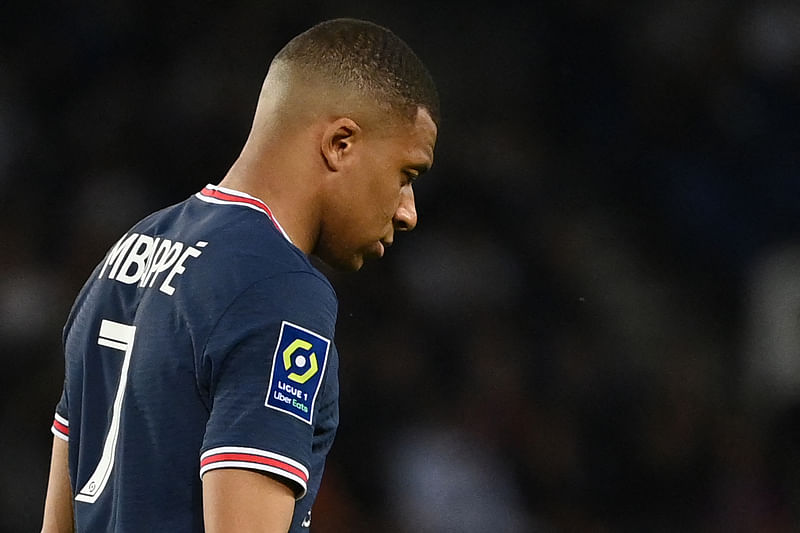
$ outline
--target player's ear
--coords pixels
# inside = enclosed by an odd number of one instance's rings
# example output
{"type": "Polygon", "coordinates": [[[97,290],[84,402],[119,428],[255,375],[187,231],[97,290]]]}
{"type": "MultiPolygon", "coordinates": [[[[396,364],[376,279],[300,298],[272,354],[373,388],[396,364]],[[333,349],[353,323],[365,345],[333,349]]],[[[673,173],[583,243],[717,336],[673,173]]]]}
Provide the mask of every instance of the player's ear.
{"type": "Polygon", "coordinates": [[[321,141],[321,154],[328,168],[333,171],[339,171],[353,153],[354,144],[362,133],[360,126],[350,118],[342,117],[328,124],[323,134],[321,141]]]}

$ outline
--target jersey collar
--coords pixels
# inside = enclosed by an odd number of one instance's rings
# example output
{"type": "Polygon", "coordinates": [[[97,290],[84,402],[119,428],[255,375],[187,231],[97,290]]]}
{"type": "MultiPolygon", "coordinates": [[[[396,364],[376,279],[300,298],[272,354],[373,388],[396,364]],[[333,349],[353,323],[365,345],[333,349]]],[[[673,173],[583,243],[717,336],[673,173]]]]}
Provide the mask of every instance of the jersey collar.
{"type": "Polygon", "coordinates": [[[195,196],[199,199],[208,203],[227,205],[238,205],[247,207],[261,212],[267,216],[284,237],[288,241],[293,244],[291,239],[279,223],[267,205],[259,199],[246,193],[227,188],[214,185],[208,184],[199,192],[195,196]]]}

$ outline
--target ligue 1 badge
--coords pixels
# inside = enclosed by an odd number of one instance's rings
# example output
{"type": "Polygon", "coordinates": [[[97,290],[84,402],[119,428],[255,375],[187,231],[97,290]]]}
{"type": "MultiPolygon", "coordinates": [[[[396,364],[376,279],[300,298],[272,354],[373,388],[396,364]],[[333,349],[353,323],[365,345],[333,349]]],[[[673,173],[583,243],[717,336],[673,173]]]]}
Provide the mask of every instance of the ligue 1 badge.
{"type": "Polygon", "coordinates": [[[291,415],[311,425],[315,402],[325,370],[330,346],[330,340],[297,325],[283,320],[273,361],[267,397],[265,402],[266,406],[291,415]]]}

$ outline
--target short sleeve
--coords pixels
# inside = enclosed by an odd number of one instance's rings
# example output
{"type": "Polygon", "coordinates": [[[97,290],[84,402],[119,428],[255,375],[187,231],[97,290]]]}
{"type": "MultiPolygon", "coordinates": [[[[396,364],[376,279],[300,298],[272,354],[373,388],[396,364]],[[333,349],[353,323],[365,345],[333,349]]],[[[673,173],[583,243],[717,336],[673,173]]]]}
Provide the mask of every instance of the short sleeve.
{"type": "Polygon", "coordinates": [[[337,308],[335,294],[327,282],[308,272],[296,272],[259,281],[236,298],[213,329],[202,356],[200,373],[209,392],[210,415],[201,452],[200,476],[215,468],[241,468],[259,471],[276,476],[292,488],[298,500],[305,495],[308,486],[315,421],[320,407],[326,401],[321,396],[326,387],[328,360],[331,355],[337,308]]]}
{"type": "Polygon", "coordinates": [[[59,438],[65,441],[69,441],[69,432],[68,409],[66,389],[66,383],[56,408],[53,422],[51,427],[51,431],[55,437],[59,438]]]}

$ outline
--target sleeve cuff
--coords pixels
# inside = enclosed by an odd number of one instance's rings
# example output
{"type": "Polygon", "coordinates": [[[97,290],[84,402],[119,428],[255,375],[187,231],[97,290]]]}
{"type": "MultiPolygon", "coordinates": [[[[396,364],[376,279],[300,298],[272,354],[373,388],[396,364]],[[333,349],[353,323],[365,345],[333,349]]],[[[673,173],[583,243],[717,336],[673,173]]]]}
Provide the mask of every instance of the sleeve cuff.
{"type": "Polygon", "coordinates": [[[54,417],[53,423],[51,427],[51,431],[55,437],[57,437],[65,441],[69,441],[69,423],[67,419],[63,417],[56,413],[54,417]]]}
{"type": "Polygon", "coordinates": [[[297,500],[302,499],[306,494],[309,475],[308,469],[300,463],[288,457],[275,453],[248,447],[225,446],[211,449],[206,451],[201,455],[200,466],[200,474],[201,478],[207,471],[220,468],[236,468],[261,471],[276,475],[285,480],[293,488],[297,500]]]}

